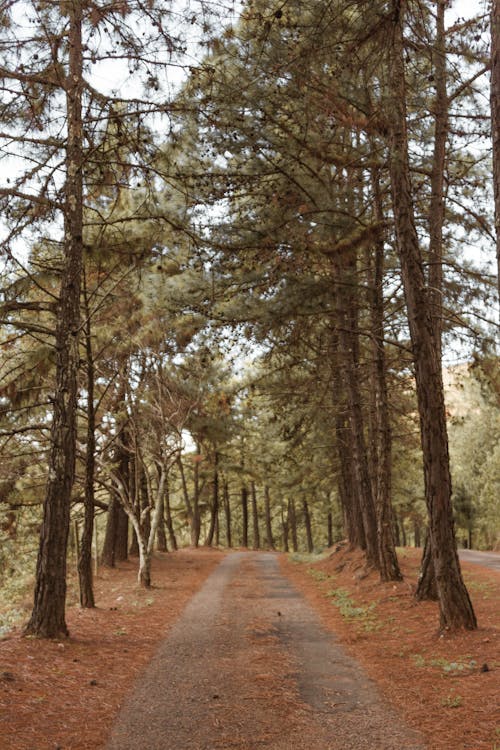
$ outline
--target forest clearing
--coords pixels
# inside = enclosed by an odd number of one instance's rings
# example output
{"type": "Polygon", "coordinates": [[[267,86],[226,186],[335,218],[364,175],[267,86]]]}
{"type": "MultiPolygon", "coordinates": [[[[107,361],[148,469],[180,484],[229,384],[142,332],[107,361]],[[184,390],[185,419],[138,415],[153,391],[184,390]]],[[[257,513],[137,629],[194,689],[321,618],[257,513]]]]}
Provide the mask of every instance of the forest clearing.
{"type": "MultiPolygon", "coordinates": [[[[321,557],[275,555],[281,570],[317,612],[325,629],[335,632],[341,644],[362,666],[393,713],[394,732],[400,723],[424,738],[427,750],[494,750],[500,742],[498,699],[500,688],[500,574],[465,562],[465,576],[481,625],[478,630],[439,637],[436,628],[436,603],[416,602],[413,596],[421,551],[408,548],[399,550],[405,581],[381,584],[374,572],[368,574],[362,556],[341,546],[321,557]]],[[[138,585],[132,563],[125,563],[113,570],[100,569],[96,580],[97,610],[79,609],[75,588],[68,611],[70,638],[56,641],[21,638],[19,629],[0,642],[2,719],[0,726],[3,750],[95,750],[106,746],[120,707],[164,639],[171,632],[184,607],[228,553],[204,548],[156,555],[153,565],[156,586],[148,591],[138,585]]],[[[315,720],[298,687],[300,677],[284,638],[275,643],[280,627],[287,628],[289,593],[283,592],[281,582],[279,592],[286,597],[277,604],[273,594],[266,606],[257,598],[250,625],[237,634],[244,659],[228,658],[228,647],[215,641],[211,650],[200,637],[199,652],[177,653],[170,670],[163,664],[165,684],[173,672],[185,683],[200,686],[198,704],[190,702],[186,719],[191,740],[177,747],[266,748],[333,748],[337,749],[410,747],[375,735],[366,714],[351,724],[333,695],[314,733],[315,720]],[[208,652],[220,681],[217,694],[203,683],[208,671],[197,668],[204,648],[208,652]],[[345,734],[328,733],[330,719],[339,711],[345,734]],[[239,679],[241,683],[232,704],[228,683],[239,679]],[[348,732],[361,732],[365,738],[351,744],[348,732]],[[269,605],[274,625],[264,623],[269,605]],[[270,653],[261,650],[269,641],[270,653]]],[[[238,575],[231,588],[240,596],[238,610],[258,596],[262,583],[252,570],[250,577],[238,575]]],[[[139,707],[149,725],[164,707],[161,697],[166,688],[150,691],[139,707]]],[[[169,707],[167,724],[171,725],[183,686],[176,683],[174,699],[169,707]]],[[[332,694],[339,687],[333,682],[328,687],[332,694]]]]}

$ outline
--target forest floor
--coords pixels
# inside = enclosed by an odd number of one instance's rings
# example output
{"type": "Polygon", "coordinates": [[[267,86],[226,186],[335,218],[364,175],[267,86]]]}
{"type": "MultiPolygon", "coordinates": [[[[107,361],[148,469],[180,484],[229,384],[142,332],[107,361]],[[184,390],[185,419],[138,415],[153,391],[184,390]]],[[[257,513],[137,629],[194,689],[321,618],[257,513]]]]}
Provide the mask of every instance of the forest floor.
{"type": "MultiPolygon", "coordinates": [[[[342,548],[318,560],[278,556],[282,573],[294,584],[295,594],[280,583],[271,605],[284,611],[274,611],[275,625],[263,624],[259,595],[271,579],[269,570],[256,577],[251,555],[241,563],[245,577],[236,576],[226,587],[234,600],[231,612],[223,607],[218,632],[225,646],[232,617],[250,602],[250,621],[240,624],[238,639],[246,644],[246,657],[220,659],[216,642],[212,644],[216,678],[221,678],[221,665],[234,672],[230,682],[191,705],[219,737],[216,743],[185,745],[202,748],[281,748],[321,747],[358,748],[356,744],[325,744],[318,723],[317,744],[307,735],[314,718],[327,725],[336,700],[328,711],[316,710],[315,718],[305,704],[300,674],[285,652],[294,628],[287,635],[287,608],[298,604],[297,590],[320,617],[325,629],[334,631],[344,648],[358,661],[375,684],[384,704],[392,706],[404,724],[423,733],[428,750],[500,750],[500,573],[468,563],[462,565],[480,625],[478,631],[438,637],[436,604],[415,602],[412,595],[418,569],[419,551],[407,549],[399,551],[405,582],[380,585],[375,574],[367,574],[361,557],[342,548]],[[253,743],[242,739],[246,725],[255,726],[255,708],[264,697],[262,733],[253,743]],[[229,739],[224,733],[228,719],[237,724],[229,739]],[[234,705],[234,695],[246,688],[251,691],[234,705]],[[230,718],[225,712],[230,704],[239,714],[230,718]],[[286,740],[283,727],[296,743],[286,740]]],[[[24,638],[15,630],[0,642],[0,744],[3,750],[91,750],[105,747],[125,697],[146,668],[167,633],[183,632],[182,611],[226,555],[212,550],[187,550],[155,557],[152,591],[138,588],[134,563],[125,563],[116,570],[100,570],[96,580],[97,610],[82,610],[76,605],[68,607],[69,640],[48,642],[24,638]]],[[[186,670],[189,661],[201,686],[206,676],[196,671],[199,654],[185,654],[186,670]]],[[[392,748],[394,744],[375,744],[368,734],[366,748],[392,748]]],[[[176,692],[182,690],[172,675],[166,679],[176,692]]],[[[360,676],[359,694],[371,689],[360,676]]],[[[190,738],[197,714],[188,715],[190,738]]],[[[154,695],[146,711],[155,713],[156,700],[154,695]]],[[[135,740],[135,747],[152,750],[148,745],[135,740]]],[[[165,750],[182,746],[166,742],[165,750]]],[[[176,679],[184,681],[182,665],[176,679]]],[[[401,743],[398,747],[418,746],[401,743]]]]}

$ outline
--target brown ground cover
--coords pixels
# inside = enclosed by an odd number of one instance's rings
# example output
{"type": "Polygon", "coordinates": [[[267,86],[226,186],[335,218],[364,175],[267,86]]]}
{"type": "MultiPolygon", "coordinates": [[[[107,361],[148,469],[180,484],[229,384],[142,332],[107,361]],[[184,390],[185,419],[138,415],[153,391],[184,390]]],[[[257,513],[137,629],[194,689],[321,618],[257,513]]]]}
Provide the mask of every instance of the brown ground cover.
{"type": "MultiPolygon", "coordinates": [[[[437,606],[432,603],[416,603],[411,595],[418,571],[419,551],[403,550],[400,555],[406,581],[395,584],[379,584],[376,574],[367,574],[360,555],[341,550],[318,562],[298,564],[281,557],[285,571],[347,648],[360,661],[388,700],[397,706],[409,724],[427,734],[429,750],[500,750],[500,574],[469,564],[462,565],[480,624],[478,631],[439,638],[437,631],[437,606]]],[[[23,638],[15,631],[0,643],[0,747],[4,750],[92,750],[103,747],[123,697],[193,593],[197,590],[223,555],[218,551],[186,550],[156,557],[153,570],[154,589],[146,591],[136,585],[136,564],[127,562],[116,570],[101,570],[96,580],[98,609],[85,611],[74,605],[68,609],[69,640],[49,642],[23,638]]]]}
{"type": "Polygon", "coordinates": [[[21,637],[18,631],[0,642],[0,747],[4,750],[94,750],[103,746],[125,694],[187,602],[222,558],[221,552],[202,550],[195,551],[183,550],[175,553],[157,555],[153,564],[153,589],[144,591],[137,584],[137,566],[134,562],[120,564],[119,568],[111,570],[101,569],[95,581],[98,609],[82,610],[76,605],[68,608],[67,622],[71,638],[61,641],[47,641],[21,637]]]}
{"type": "Polygon", "coordinates": [[[324,624],[335,632],[348,649],[362,664],[387,699],[399,708],[409,725],[425,732],[430,750],[500,750],[500,576],[497,572],[463,562],[462,567],[479,623],[478,631],[439,636],[437,604],[431,602],[417,603],[413,597],[421,551],[410,549],[401,550],[399,555],[405,579],[402,583],[380,584],[377,574],[366,571],[361,553],[348,552],[342,547],[320,562],[298,564],[282,558],[286,573],[320,614],[324,624]]]}

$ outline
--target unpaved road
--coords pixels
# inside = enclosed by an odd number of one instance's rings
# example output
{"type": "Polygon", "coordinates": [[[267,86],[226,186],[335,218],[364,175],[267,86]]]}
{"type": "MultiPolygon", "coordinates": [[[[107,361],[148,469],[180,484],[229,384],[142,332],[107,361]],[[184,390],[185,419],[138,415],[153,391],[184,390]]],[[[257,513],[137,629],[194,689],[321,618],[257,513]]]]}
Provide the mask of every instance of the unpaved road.
{"type": "Polygon", "coordinates": [[[492,552],[483,552],[472,550],[464,550],[459,550],[459,554],[460,560],[476,564],[493,569],[493,570],[500,571],[500,554],[492,552]]]}
{"type": "Polygon", "coordinates": [[[277,557],[273,554],[237,552],[226,556],[188,605],[124,705],[107,746],[110,750],[425,750],[423,738],[404,726],[402,720],[383,704],[374,686],[357,663],[344,652],[331,635],[323,629],[315,613],[279,570],[277,557]]]}

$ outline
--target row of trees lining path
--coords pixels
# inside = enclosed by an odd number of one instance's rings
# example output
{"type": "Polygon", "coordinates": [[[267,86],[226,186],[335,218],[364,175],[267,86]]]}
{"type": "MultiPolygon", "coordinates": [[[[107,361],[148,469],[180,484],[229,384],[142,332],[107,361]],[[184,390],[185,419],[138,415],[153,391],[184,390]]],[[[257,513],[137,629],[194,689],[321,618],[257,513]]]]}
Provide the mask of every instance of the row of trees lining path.
{"type": "Polygon", "coordinates": [[[26,632],[41,637],[64,637],[68,535],[76,519],[81,606],[94,607],[91,549],[96,512],[108,514],[102,558],[110,566],[128,555],[130,527],[142,585],[150,586],[152,552],[183,541],[234,544],[235,528],[247,547],[250,519],[256,546],[297,545],[297,503],[308,550],[319,525],[328,544],[345,535],[386,581],[401,578],[395,550],[397,487],[403,483],[405,453],[414,451],[427,511],[427,535],[418,596],[438,599],[441,629],[476,628],[476,619],[460,572],[454,528],[442,362],[444,345],[467,339],[479,347],[481,378],[496,399],[494,325],[486,312],[496,290],[492,273],[459,254],[470,241],[486,256],[496,239],[488,224],[489,191],[497,193],[497,3],[490,16],[447,21],[445,0],[307,4],[293,0],[273,10],[259,0],[244,5],[239,16],[201,4],[194,13],[158,0],[106,3],[9,2],[0,6],[1,155],[7,168],[0,189],[4,259],[0,320],[5,361],[1,371],[1,450],[9,459],[0,498],[34,525],[39,504],[38,473],[48,465],[37,563],[34,608],[26,632]],[[487,30],[492,38],[491,112],[484,108],[487,30]],[[493,122],[493,186],[486,181],[490,114],[493,122]],[[265,513],[265,541],[260,539],[259,514],[265,513]],[[185,68],[181,82],[171,78],[177,68],[185,68]]]}

